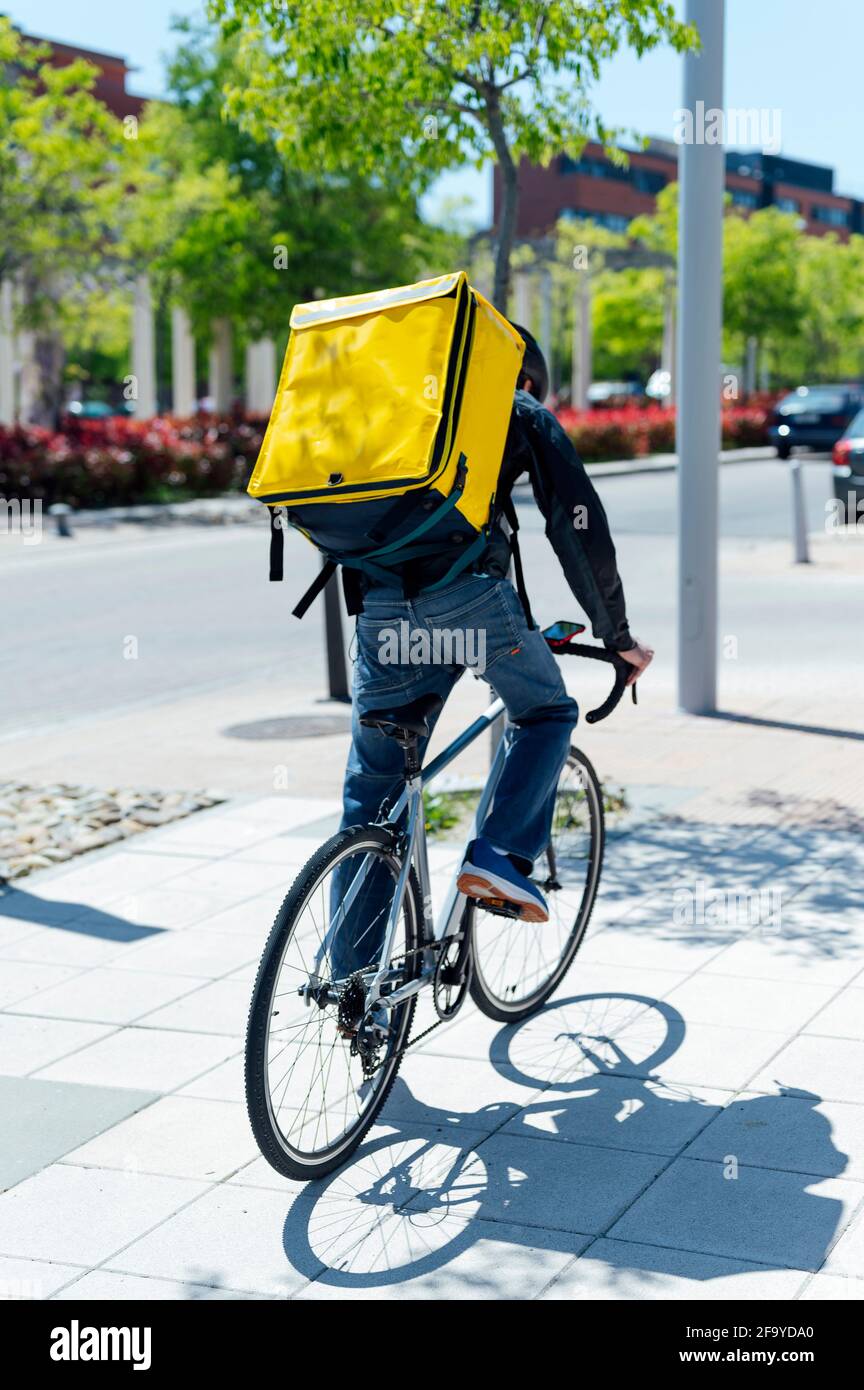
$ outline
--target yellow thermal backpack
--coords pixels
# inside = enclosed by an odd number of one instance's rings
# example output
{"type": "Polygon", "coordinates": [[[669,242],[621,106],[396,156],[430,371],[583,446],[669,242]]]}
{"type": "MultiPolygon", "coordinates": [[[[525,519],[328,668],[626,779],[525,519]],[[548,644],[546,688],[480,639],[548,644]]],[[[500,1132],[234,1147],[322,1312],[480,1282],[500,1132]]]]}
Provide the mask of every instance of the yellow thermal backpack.
{"type": "Polygon", "coordinates": [[[486,545],[517,380],[525,348],[523,338],[469,282],[464,270],[408,286],[296,305],[292,313],[290,335],[271,416],[247,492],[271,508],[270,578],[282,579],[282,544],[286,524],[298,529],[323,552],[327,562],[293,612],[300,618],[339,564],[391,584],[407,562],[434,554],[455,556],[445,575],[427,588],[442,588],[477,558],[486,545]]]}

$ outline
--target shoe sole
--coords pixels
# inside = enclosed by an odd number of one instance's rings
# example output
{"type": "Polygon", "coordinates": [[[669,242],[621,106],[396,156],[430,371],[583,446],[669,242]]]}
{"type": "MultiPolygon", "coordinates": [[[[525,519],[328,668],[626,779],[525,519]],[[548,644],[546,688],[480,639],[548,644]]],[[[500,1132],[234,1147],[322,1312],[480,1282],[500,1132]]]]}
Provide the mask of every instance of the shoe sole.
{"type": "Polygon", "coordinates": [[[500,885],[492,882],[489,878],[480,875],[477,871],[463,870],[457,880],[457,890],[465,896],[497,905],[504,904],[515,909],[520,920],[539,924],[549,921],[548,913],[538,904],[518,899],[500,885]]]}

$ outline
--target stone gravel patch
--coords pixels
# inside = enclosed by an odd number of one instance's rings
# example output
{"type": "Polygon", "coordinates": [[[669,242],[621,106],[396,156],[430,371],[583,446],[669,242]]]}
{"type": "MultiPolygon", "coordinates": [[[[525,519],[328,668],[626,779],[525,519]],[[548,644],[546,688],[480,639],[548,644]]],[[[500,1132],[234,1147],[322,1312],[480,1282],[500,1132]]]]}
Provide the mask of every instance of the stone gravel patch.
{"type": "Polygon", "coordinates": [[[19,878],[35,870],[47,868],[81,854],[220,804],[224,798],[213,792],[160,791],[149,789],[104,789],[64,783],[36,786],[21,782],[0,782],[0,882],[19,878]]]}

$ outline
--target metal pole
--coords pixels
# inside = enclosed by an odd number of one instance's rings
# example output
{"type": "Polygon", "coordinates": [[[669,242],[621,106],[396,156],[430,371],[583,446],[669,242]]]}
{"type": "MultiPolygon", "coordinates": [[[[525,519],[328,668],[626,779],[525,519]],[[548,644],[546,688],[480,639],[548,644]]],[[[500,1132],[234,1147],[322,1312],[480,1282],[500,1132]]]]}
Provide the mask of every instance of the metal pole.
{"type": "Polygon", "coordinates": [[[796,564],[810,564],[803,483],[803,472],[800,459],[792,457],[789,463],[792,492],[792,513],[795,559],[796,564]]]}
{"type": "Polygon", "coordinates": [[[336,579],[336,575],[332,575],[324,589],[325,621],[325,641],[327,661],[329,698],[345,702],[351,701],[346,664],[339,588],[336,579]]]}
{"type": "Polygon", "coordinates": [[[692,139],[682,144],[680,156],[679,267],[679,317],[677,402],[678,502],[678,703],[684,711],[698,715],[716,710],[717,681],[718,581],[718,461],[720,442],[720,385],[722,305],[722,230],[724,175],[723,143],[709,143],[716,134],[713,113],[723,111],[724,0],[686,0],[686,21],[698,27],[702,50],[684,56],[683,105],[693,124],[692,139]]]}

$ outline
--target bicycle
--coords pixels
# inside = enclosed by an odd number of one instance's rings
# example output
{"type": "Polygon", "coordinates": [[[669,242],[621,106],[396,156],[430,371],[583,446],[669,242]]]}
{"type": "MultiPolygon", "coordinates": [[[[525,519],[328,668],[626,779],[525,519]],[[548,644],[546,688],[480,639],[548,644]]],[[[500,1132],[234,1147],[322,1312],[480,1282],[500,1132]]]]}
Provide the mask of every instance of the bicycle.
{"type": "MultiPolygon", "coordinates": [[[[399,796],[374,824],[339,831],[306,862],[282,904],[264,948],[253,991],[246,1034],[245,1087],[250,1122],[262,1155],[282,1175],[303,1180],[324,1177],[353,1154],[382,1109],[407,1048],[427,1035],[429,1028],[408,1043],[418,995],[429,989],[436,1016],[433,1028],[454,1018],[469,994],[479,1009],[491,1019],[513,1024],[538,1011],[563,979],[583,940],[597,892],[604,850],[603,792],[592,764],[572,745],[556,791],[550,843],[533,873],[549,902],[549,921],[539,926],[522,921],[504,902],[480,902],[459,894],[454,873],[438,922],[434,922],[422,790],[504,712],[498,698],[423,769],[417,747],[443,702],[433,693],[398,708],[369,711],[363,721],[397,740],[404,753],[405,784],[399,796]],[[366,937],[369,963],[335,979],[330,964],[333,947],[343,930],[356,948],[366,937]]],[[[590,725],[608,716],[621,700],[632,667],[614,652],[572,641],[585,626],[558,622],[542,633],[554,652],[611,663],[615,682],[605,702],[585,716],[590,725]]],[[[477,806],[472,836],[484,821],[501,774],[509,734],[504,731],[477,806]]]]}

